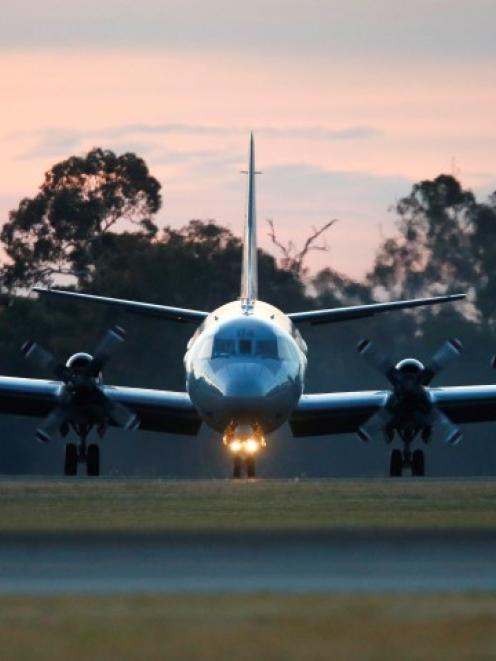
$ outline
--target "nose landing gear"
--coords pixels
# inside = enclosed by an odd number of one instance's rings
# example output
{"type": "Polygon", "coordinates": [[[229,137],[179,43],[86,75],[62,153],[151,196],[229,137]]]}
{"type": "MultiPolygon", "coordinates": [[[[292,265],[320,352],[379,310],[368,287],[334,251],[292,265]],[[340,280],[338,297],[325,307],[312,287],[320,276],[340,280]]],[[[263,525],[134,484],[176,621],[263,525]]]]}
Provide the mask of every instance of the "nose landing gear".
{"type": "Polygon", "coordinates": [[[245,457],[238,455],[233,456],[233,479],[241,479],[243,471],[243,466],[245,469],[247,478],[255,478],[256,474],[256,470],[255,457],[251,456],[245,457]]]}
{"type": "Polygon", "coordinates": [[[254,478],[256,474],[256,456],[260,449],[266,446],[266,441],[262,429],[259,424],[242,424],[233,422],[227,428],[223,436],[223,444],[228,447],[232,455],[233,465],[233,470],[232,474],[234,479],[241,479],[244,470],[247,478],[254,478]]]}

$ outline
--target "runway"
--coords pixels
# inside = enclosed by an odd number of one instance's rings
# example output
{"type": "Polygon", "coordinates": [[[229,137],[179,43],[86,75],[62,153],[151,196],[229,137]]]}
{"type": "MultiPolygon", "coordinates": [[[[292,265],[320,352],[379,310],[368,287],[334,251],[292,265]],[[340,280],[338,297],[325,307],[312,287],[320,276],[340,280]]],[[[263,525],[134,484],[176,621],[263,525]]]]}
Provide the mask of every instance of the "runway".
{"type": "Polygon", "coordinates": [[[432,592],[496,591],[496,532],[483,530],[455,531],[362,529],[358,530],[343,529],[318,533],[243,533],[69,534],[0,534],[0,594],[42,594],[83,593],[104,594],[127,593],[244,593],[264,591],[281,593],[432,592]]]}

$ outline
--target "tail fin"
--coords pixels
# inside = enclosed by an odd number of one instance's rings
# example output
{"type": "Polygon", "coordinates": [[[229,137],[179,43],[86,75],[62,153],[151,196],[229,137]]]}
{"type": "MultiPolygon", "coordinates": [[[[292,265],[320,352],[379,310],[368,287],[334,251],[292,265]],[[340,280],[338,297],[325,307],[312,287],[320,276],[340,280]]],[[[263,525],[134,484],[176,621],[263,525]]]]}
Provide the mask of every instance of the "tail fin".
{"type": "Polygon", "coordinates": [[[241,282],[241,299],[247,301],[253,301],[257,299],[258,291],[258,263],[257,256],[256,223],[255,186],[255,176],[257,173],[255,169],[255,154],[253,132],[250,136],[249,169],[247,173],[248,177],[248,186],[247,209],[245,224],[243,247],[243,256],[241,282]]]}

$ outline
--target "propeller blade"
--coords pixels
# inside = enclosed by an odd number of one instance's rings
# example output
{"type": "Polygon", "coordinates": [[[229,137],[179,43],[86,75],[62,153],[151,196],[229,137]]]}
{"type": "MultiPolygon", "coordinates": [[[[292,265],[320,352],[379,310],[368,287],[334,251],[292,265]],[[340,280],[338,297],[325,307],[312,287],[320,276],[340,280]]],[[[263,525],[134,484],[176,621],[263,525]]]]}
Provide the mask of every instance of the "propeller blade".
{"type": "Polygon", "coordinates": [[[496,354],[495,354],[492,359],[491,364],[492,368],[495,369],[496,369],[496,354]]]}
{"type": "Polygon", "coordinates": [[[116,425],[126,430],[134,430],[138,428],[140,423],[138,416],[124,405],[117,402],[111,402],[109,410],[109,415],[116,425]]]}
{"type": "Polygon", "coordinates": [[[26,341],[21,347],[21,351],[25,358],[37,367],[46,371],[54,371],[60,363],[56,357],[37,343],[33,341],[26,341]]]}
{"type": "Polygon", "coordinates": [[[422,381],[422,385],[428,385],[437,374],[448,364],[453,360],[461,355],[463,348],[462,343],[456,338],[451,338],[444,343],[434,354],[430,361],[426,366],[423,374],[422,381]]]}
{"type": "Polygon", "coordinates": [[[52,412],[45,418],[36,430],[36,439],[41,443],[46,443],[52,440],[62,426],[68,422],[67,412],[62,406],[56,406],[52,412]]]}
{"type": "Polygon", "coordinates": [[[383,407],[375,412],[357,431],[359,438],[364,442],[368,442],[380,431],[384,430],[393,417],[387,408],[383,407]]]}
{"type": "Polygon", "coordinates": [[[375,368],[384,375],[391,381],[392,377],[395,372],[395,368],[390,355],[376,347],[369,339],[363,339],[358,343],[357,348],[359,353],[371,366],[375,368]]]}
{"type": "Polygon", "coordinates": [[[124,342],[126,335],[124,329],[118,326],[115,326],[108,330],[98,345],[93,355],[93,359],[89,364],[87,370],[88,374],[93,377],[97,376],[105,364],[118,347],[124,342]]]}
{"type": "Polygon", "coordinates": [[[455,445],[460,442],[462,435],[461,431],[445,414],[438,409],[434,407],[431,416],[431,423],[434,428],[440,430],[443,435],[443,440],[446,444],[455,445]]]}

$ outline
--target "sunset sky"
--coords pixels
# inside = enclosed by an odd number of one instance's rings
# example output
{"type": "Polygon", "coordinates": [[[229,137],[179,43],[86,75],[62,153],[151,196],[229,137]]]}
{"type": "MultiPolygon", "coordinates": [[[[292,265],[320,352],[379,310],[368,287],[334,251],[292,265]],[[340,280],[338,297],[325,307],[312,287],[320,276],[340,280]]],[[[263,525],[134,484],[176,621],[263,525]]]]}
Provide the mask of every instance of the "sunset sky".
{"type": "Polygon", "coordinates": [[[98,145],[120,152],[133,150],[145,159],[165,190],[159,224],[181,225],[191,218],[214,218],[239,233],[244,215],[245,181],[239,170],[246,166],[249,130],[255,131],[258,167],[264,172],[258,181],[259,232],[262,245],[268,246],[264,220],[273,218],[282,240],[302,241],[314,225],[339,217],[329,234],[330,253],[313,255],[312,269],[329,265],[351,276],[362,276],[371,265],[379,241],[393,231],[393,217],[387,208],[417,180],[452,171],[481,197],[496,189],[494,158],[496,151],[496,3],[492,0],[348,0],[264,0],[245,2],[192,0],[71,0],[8,0],[0,9],[0,166],[0,212],[3,220],[21,197],[34,195],[46,170],[56,161],[98,145]]]}

